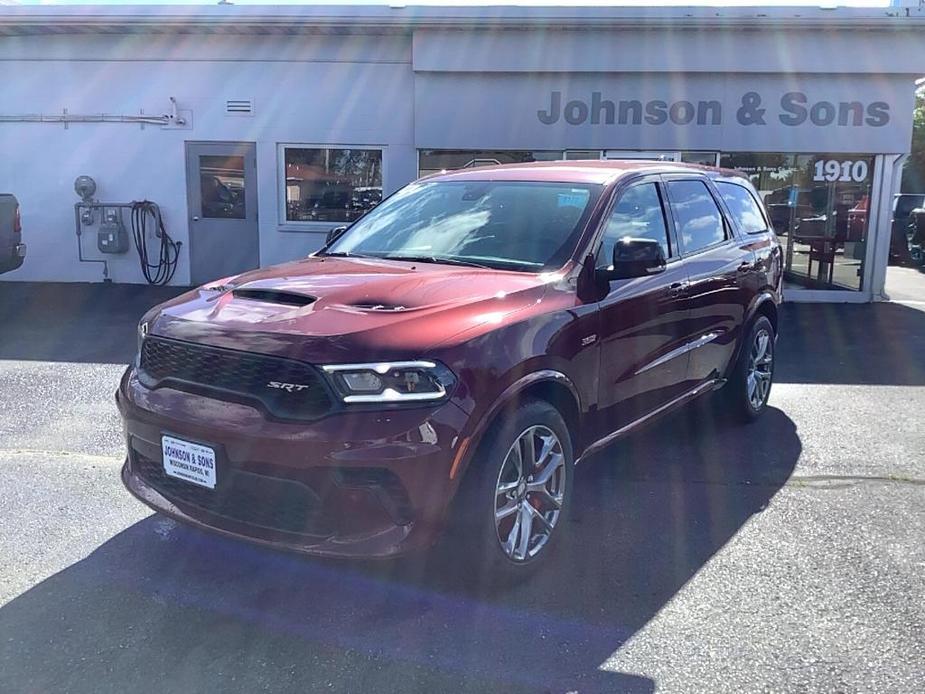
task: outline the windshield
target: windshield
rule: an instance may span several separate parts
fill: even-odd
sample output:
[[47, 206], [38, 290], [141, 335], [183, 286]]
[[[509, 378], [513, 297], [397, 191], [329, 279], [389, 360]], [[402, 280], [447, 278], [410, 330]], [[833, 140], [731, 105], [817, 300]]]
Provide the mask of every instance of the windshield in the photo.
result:
[[442, 181], [411, 184], [388, 199], [354, 224], [343, 236], [326, 249], [325, 254], [456, 262], [502, 269], [534, 271], [561, 266], [571, 254], [585, 220], [602, 190], [602, 186], [539, 182], [497, 181]]

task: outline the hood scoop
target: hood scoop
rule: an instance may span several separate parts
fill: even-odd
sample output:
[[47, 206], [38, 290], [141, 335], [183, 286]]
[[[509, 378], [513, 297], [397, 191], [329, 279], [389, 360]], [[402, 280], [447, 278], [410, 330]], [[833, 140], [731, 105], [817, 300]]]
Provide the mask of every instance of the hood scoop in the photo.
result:
[[314, 303], [317, 299], [312, 296], [289, 291], [272, 289], [252, 288], [243, 287], [232, 290], [232, 295], [237, 298], [274, 304], [296, 307], [303, 307]]

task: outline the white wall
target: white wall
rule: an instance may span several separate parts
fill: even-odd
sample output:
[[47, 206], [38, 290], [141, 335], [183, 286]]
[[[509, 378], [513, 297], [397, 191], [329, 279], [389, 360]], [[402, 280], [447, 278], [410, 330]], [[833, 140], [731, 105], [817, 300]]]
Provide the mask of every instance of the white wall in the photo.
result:
[[[383, 146], [384, 187], [388, 193], [416, 176], [416, 159], [412, 131], [412, 73], [410, 67], [410, 39], [383, 37], [164, 37], [155, 41], [141, 37], [90, 37], [64, 36], [5, 39], [0, 43], [0, 67], [7, 75], [0, 111], [3, 115], [68, 112], [72, 114], [161, 114], [168, 110], [171, 95], [193, 115], [190, 129], [164, 129], [158, 126], [111, 123], [73, 124], [0, 123], [0, 190], [14, 192], [20, 200], [28, 255], [22, 269], [4, 276], [4, 280], [100, 281], [101, 265], [78, 264], [73, 214], [75, 176], [86, 173], [98, 182], [97, 198], [111, 203], [149, 198], [161, 206], [169, 233], [185, 245], [173, 284], [189, 283], [188, 241], [184, 143], [188, 141], [251, 141], [257, 143], [258, 197], [261, 265], [302, 256], [320, 246], [327, 228], [323, 224], [313, 233], [280, 230], [277, 142]], [[143, 282], [134, 248], [124, 255], [101, 255], [95, 249], [95, 233], [83, 236], [85, 256], [108, 258], [114, 282]], [[251, 98], [255, 104], [253, 117], [226, 116], [224, 109], [226, 98]]]
[[765, 26], [759, 29], [731, 29], [718, 23], [712, 28], [586, 30], [528, 31], [493, 30], [489, 31], [417, 30], [414, 36], [414, 69], [420, 71], [504, 72], [551, 72], [740, 73], [908, 74], [918, 76], [925, 74], [925, 42], [919, 32], [889, 29], [849, 30]]

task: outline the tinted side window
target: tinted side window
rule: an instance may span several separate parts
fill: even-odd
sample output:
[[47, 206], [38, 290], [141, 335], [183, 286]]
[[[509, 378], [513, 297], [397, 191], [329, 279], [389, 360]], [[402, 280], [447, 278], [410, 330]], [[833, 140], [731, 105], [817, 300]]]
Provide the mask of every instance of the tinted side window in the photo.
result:
[[726, 237], [722, 215], [705, 183], [699, 180], [675, 180], [667, 183], [670, 202], [677, 225], [681, 246], [687, 254], [723, 241]]
[[665, 218], [658, 189], [656, 183], [643, 183], [631, 187], [624, 191], [614, 207], [606, 223], [601, 250], [597, 262], [597, 267], [608, 267], [611, 263], [614, 244], [623, 237], [642, 238], [657, 240], [661, 245], [666, 258], [670, 257], [670, 248]]
[[744, 187], [733, 183], [721, 182], [716, 182], [716, 187], [733, 216], [743, 231], [750, 234], [764, 232], [767, 228], [767, 224], [759, 206], [751, 192]]

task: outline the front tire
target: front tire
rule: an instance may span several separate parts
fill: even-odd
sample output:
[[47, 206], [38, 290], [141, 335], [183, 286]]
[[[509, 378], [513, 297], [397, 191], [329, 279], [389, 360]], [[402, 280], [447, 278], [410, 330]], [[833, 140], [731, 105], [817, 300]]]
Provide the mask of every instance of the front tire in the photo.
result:
[[741, 421], [750, 422], [758, 418], [765, 411], [773, 381], [775, 358], [775, 331], [770, 321], [766, 316], [760, 315], [752, 323], [743, 344], [735, 367], [728, 382], [721, 392], [725, 397], [725, 403], [731, 414]]
[[485, 438], [470, 466], [455, 505], [455, 526], [450, 542], [463, 548], [467, 565], [488, 580], [525, 578], [552, 554], [562, 539], [572, 489], [574, 460], [570, 433], [561, 415], [555, 407], [542, 400], [527, 400], [511, 412], [502, 414]]

